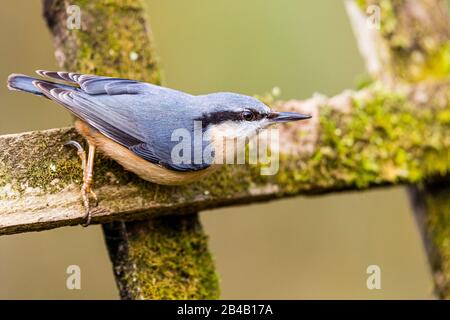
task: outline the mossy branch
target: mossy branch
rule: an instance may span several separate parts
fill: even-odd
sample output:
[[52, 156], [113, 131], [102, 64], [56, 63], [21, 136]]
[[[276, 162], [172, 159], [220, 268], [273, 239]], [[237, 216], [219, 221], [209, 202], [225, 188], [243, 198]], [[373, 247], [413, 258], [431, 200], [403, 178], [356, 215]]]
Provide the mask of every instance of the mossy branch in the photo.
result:
[[[444, 177], [450, 171], [450, 109], [448, 105], [450, 84], [441, 83], [406, 87], [403, 92], [391, 92], [376, 84], [359, 92], [346, 92], [329, 99], [319, 96], [306, 101], [275, 102], [277, 109], [299, 111], [313, 114], [316, 122], [292, 124], [280, 128], [281, 145], [279, 170], [276, 175], [262, 176], [258, 165], [227, 165], [203, 181], [180, 187], [159, 186], [149, 183], [126, 171], [112, 160], [99, 156], [95, 165], [95, 188], [100, 198], [99, 206], [93, 217], [93, 224], [122, 219], [139, 219], [153, 217], [173, 211], [188, 212], [221, 206], [255, 202], [302, 194], [315, 194], [345, 190], [361, 190], [376, 186], [418, 182]], [[63, 142], [78, 137], [73, 130], [68, 128], [4, 136], [0, 139], [0, 234], [40, 230], [80, 223], [83, 212], [79, 197], [79, 188], [81, 181], [81, 171], [75, 151], [63, 147]]]
[[[368, 47], [372, 48], [371, 58], [378, 60], [377, 68], [370, 68], [374, 63], [364, 55], [369, 72], [377, 78], [394, 85], [400, 82], [416, 83], [429, 80], [434, 81], [447, 78], [450, 71], [450, 30], [447, 10], [444, 1], [438, 0], [420, 0], [416, 1], [394, 0], [356, 0], [364, 19], [358, 19], [358, 13], [349, 9], [351, 19], [360, 48]], [[376, 12], [368, 10], [372, 5], [380, 9]], [[373, 23], [372, 27], [367, 26], [369, 17]]]
[[[144, 12], [142, 0], [99, 0], [95, 1], [87, 0], [43, 0], [44, 14], [47, 24], [53, 35], [55, 50], [55, 56], [60, 66], [68, 71], [141, 80], [157, 84], [161, 84], [161, 73], [151, 36], [151, 30]], [[70, 19], [67, 9], [75, 5], [80, 8], [80, 29], [68, 29], [67, 24]]]

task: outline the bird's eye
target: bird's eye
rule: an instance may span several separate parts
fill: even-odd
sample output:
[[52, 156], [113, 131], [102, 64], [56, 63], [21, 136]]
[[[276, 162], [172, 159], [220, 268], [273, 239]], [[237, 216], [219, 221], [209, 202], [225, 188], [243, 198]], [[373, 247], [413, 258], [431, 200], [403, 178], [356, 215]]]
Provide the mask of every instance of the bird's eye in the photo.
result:
[[241, 115], [243, 120], [247, 121], [251, 121], [255, 119], [255, 113], [249, 110], [244, 110], [246, 111], [243, 111]]

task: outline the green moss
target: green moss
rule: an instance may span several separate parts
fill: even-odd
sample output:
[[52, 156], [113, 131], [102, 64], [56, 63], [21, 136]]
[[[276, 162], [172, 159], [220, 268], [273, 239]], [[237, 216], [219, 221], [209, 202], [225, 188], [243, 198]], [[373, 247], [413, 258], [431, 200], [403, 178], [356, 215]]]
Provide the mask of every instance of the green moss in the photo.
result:
[[328, 189], [332, 186], [334, 190], [342, 188], [363, 189], [370, 185], [406, 182], [413, 183], [435, 174], [445, 175], [450, 171], [450, 141], [447, 137], [450, 133], [450, 127], [446, 119], [448, 108], [432, 113], [429, 108], [418, 108], [410, 104], [405, 96], [390, 93], [379, 90], [369, 99], [360, 101], [354, 100], [352, 112], [348, 114], [325, 107], [321, 109], [320, 122], [320, 135], [316, 150], [308, 160], [308, 165], [303, 165], [302, 160], [284, 156], [281, 162], [280, 172], [276, 182], [291, 192], [295, 192], [312, 190], [316, 192]]
[[[389, 65], [384, 65], [385, 73], [391, 73], [396, 77], [409, 82], [415, 83], [426, 80], [434, 80], [446, 78], [450, 73], [450, 42], [448, 34], [440, 34], [437, 28], [433, 28], [431, 22], [416, 20], [420, 18], [410, 14], [407, 7], [403, 1], [397, 0], [358, 0], [357, 2], [361, 9], [365, 12], [369, 5], [377, 5], [380, 9], [380, 33], [389, 51], [390, 57]], [[435, 8], [429, 8], [427, 3], [422, 3], [422, 10], [435, 10], [428, 19], [440, 19], [439, 10]]]
[[[12, 136], [4, 139], [0, 142], [0, 172], [0, 187], [8, 184], [12, 184], [12, 189], [20, 193], [24, 192], [28, 188], [38, 188], [43, 192], [56, 192], [73, 181], [81, 178], [81, 166], [70, 149], [64, 149], [63, 143], [76, 136], [73, 130], [65, 129], [57, 129], [49, 132], [48, 134], [39, 132], [28, 133], [21, 137], [16, 137]], [[10, 148], [9, 145], [14, 145], [14, 148]], [[10, 176], [13, 171], [15, 176]]]
[[156, 57], [147, 29], [146, 20], [142, 18], [144, 14], [141, 0], [130, 0], [116, 1], [107, 0], [93, 1], [79, 0], [72, 3], [80, 6], [82, 18], [81, 30], [70, 30], [69, 39], [64, 42], [66, 58], [64, 62], [67, 70], [111, 76], [118, 76], [133, 79], [138, 79], [157, 84], [161, 84], [161, 75]]
[[[47, 159], [39, 163], [33, 163], [28, 167], [27, 180], [29, 187], [42, 189], [44, 192], [53, 193], [59, 191], [61, 186], [69, 184], [73, 182], [79, 184], [82, 182], [82, 170], [80, 161], [75, 161], [78, 159], [56, 159], [53, 160]], [[65, 174], [59, 174], [63, 172]], [[55, 180], [58, 183], [54, 183]]]
[[133, 264], [124, 279], [127, 283], [134, 299], [219, 299], [219, 292], [218, 279], [211, 256], [207, 247], [207, 238], [202, 231], [196, 214], [192, 215], [164, 217], [152, 220], [147, 227], [139, 232], [134, 232], [131, 239], [129, 239], [128, 258]]
[[448, 77], [450, 70], [450, 42], [442, 44], [439, 48], [419, 51], [418, 49], [412, 54], [407, 50], [403, 50], [398, 48], [394, 48], [395, 56], [394, 54], [395, 66], [395, 73], [403, 76], [401, 77], [411, 82], [418, 82], [426, 80], [436, 80]]

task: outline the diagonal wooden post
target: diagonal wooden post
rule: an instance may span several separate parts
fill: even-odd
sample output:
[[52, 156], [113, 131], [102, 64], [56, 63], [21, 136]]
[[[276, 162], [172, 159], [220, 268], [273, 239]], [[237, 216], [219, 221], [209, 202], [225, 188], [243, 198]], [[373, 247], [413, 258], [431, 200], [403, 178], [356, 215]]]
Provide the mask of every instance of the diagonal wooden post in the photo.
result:
[[[218, 280], [211, 257], [207, 247], [207, 239], [201, 227], [197, 212], [194, 210], [182, 216], [178, 214], [145, 221], [128, 223], [119, 221], [104, 225], [103, 229], [119, 289], [121, 298], [127, 299], [213, 299], [219, 296]], [[65, 69], [71, 71], [129, 78], [160, 84], [161, 78], [148, 24], [141, 1], [137, 0], [120, 1], [108, 0], [91, 1], [77, 0], [44, 0], [44, 15], [54, 38], [56, 57], [60, 66]], [[79, 19], [81, 29], [68, 28], [68, 22], [76, 26], [71, 19]], [[71, 16], [79, 12], [81, 16]]]
[[122, 299], [214, 299], [218, 298], [218, 280], [207, 245], [207, 238], [202, 229], [197, 212], [192, 214], [174, 215], [156, 218], [145, 221], [128, 222], [118, 221], [103, 225], [105, 237], [111, 259], [114, 265], [114, 271], [120, 294]]
[[[450, 75], [450, 27], [445, 3], [440, 0], [393, 1], [381, 0], [359, 0], [357, 1], [347, 1], [347, 7], [358, 41], [359, 46], [366, 61], [369, 73], [376, 79], [392, 90], [402, 91], [402, 86], [420, 83], [424, 84], [446, 82]], [[421, 185], [409, 187], [411, 202], [433, 273], [436, 294], [441, 298], [450, 299], [450, 186], [446, 177], [438, 177], [431, 183], [424, 181]], [[421, 97], [425, 108], [436, 98], [431, 92]], [[433, 143], [439, 144], [447, 139], [445, 135]], [[441, 170], [441, 175], [445, 175], [447, 170]], [[368, 18], [372, 23], [372, 29], [368, 23]], [[443, 103], [448, 106], [448, 100]], [[443, 163], [448, 163], [449, 159]]]
[[450, 188], [446, 182], [427, 183], [419, 187], [413, 186], [409, 187], [411, 202], [427, 255], [432, 269], [436, 295], [442, 299], [450, 299], [450, 207]]

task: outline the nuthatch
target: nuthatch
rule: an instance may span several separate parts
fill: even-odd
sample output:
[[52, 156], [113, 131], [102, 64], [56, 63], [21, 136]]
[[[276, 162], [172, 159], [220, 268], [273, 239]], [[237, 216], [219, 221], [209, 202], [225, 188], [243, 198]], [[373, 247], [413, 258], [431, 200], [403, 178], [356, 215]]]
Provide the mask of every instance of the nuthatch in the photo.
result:
[[172, 151], [177, 143], [172, 137], [173, 131], [182, 128], [191, 133], [194, 131], [194, 122], [201, 121], [205, 138], [200, 142], [202, 151], [211, 143], [215, 151], [223, 147], [223, 143], [216, 137], [252, 136], [260, 129], [275, 123], [307, 119], [311, 116], [290, 112], [275, 112], [258, 100], [249, 96], [232, 93], [216, 93], [196, 96], [159, 86], [133, 80], [67, 72], [40, 71], [36, 73], [48, 80], [43, 80], [23, 75], [13, 74], [8, 77], [8, 89], [27, 92], [46, 97], [64, 106], [76, 117], [75, 126], [78, 132], [87, 139], [89, 148], [87, 158], [80, 144], [74, 141], [67, 142], [77, 147], [84, 171], [82, 190], [82, 196], [85, 209], [86, 224], [90, 224], [91, 214], [89, 199], [90, 194], [97, 202], [97, 197], [92, 190], [94, 157], [96, 147], [127, 169], [144, 179], [158, 184], [177, 185], [197, 180], [210, 173], [215, 166], [211, 161], [189, 161], [181, 162], [173, 160]]

